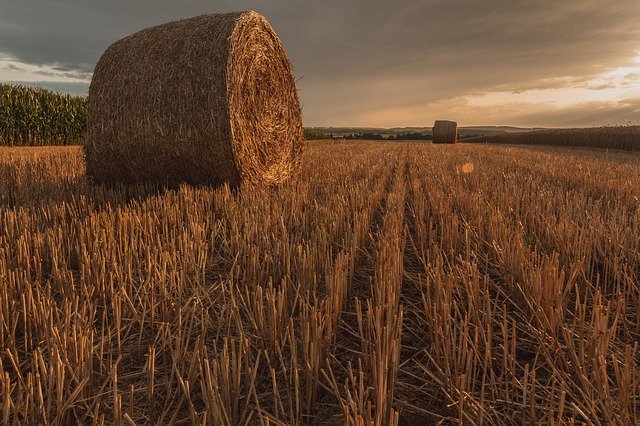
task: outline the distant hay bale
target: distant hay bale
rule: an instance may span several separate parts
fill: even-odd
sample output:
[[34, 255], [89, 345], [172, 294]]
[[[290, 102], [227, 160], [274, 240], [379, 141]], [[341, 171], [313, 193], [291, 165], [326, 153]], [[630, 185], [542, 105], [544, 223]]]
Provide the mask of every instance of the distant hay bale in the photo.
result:
[[238, 186], [243, 181], [258, 183], [280, 183], [299, 172], [303, 137], [301, 111], [292, 68], [281, 43], [266, 19], [256, 12], [237, 13], [204, 15], [145, 29], [113, 43], [101, 57], [95, 69], [89, 91], [88, 102], [87, 139], [84, 147], [88, 177], [99, 182], [154, 182], [169, 185], [184, 183]]
[[457, 123], [453, 121], [441, 120], [436, 120], [433, 127], [433, 143], [435, 144], [446, 143], [450, 144], [456, 142], [457, 138]]

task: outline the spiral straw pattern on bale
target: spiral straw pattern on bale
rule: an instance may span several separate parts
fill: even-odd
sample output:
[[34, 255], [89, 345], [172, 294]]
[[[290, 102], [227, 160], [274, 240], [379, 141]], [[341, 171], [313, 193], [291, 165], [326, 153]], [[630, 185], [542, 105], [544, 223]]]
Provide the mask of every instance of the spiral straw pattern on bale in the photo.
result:
[[457, 122], [445, 120], [436, 120], [433, 127], [433, 144], [439, 144], [443, 143], [446, 144], [451, 144], [457, 142]]
[[238, 186], [243, 180], [254, 183], [279, 183], [298, 173], [300, 168], [303, 135], [301, 111], [291, 66], [281, 43], [266, 19], [256, 12], [236, 12], [227, 14], [212, 14], [181, 20], [142, 30], [112, 44], [101, 57], [95, 69], [89, 92], [87, 134], [84, 148], [88, 175], [97, 182], [153, 182], [170, 185], [183, 183]]

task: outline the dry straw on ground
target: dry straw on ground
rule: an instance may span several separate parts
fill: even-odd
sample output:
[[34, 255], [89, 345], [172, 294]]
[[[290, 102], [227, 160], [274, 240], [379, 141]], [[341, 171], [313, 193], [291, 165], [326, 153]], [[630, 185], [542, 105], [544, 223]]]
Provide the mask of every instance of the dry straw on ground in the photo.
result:
[[242, 181], [257, 183], [280, 183], [299, 171], [303, 138], [301, 112], [291, 65], [281, 43], [265, 18], [255, 12], [203, 15], [146, 29], [115, 42], [101, 57], [95, 69], [89, 92], [87, 139], [85, 149], [88, 175], [98, 182], [124, 182], [147, 181], [172, 185], [180, 183], [237, 185]]
[[[243, 187], [238, 191], [187, 186], [151, 196], [151, 185], [87, 185], [79, 150], [66, 148], [0, 148], [0, 425], [91, 425], [386, 425], [412, 424], [499, 425], [640, 425], [640, 153], [577, 149], [460, 144], [448, 147], [398, 142], [351, 142], [341, 145], [321, 140], [307, 145], [300, 183], [272, 188]], [[463, 161], [476, 166], [472, 174], [457, 175], [455, 166]]]
[[433, 127], [433, 143], [455, 143], [457, 139], [457, 123], [453, 121], [441, 120], [436, 120]]

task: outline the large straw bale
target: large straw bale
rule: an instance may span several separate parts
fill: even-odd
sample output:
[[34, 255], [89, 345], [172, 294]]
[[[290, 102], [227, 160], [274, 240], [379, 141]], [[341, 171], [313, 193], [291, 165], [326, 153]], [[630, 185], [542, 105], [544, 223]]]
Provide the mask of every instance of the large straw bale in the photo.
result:
[[299, 171], [303, 137], [301, 111], [292, 68], [281, 43], [266, 19], [256, 12], [237, 12], [226, 14], [210, 14], [173, 22], [142, 30], [112, 44], [101, 57], [95, 69], [89, 91], [87, 137], [84, 147], [89, 178], [99, 182], [153, 182], [171, 185], [184, 183], [217, 185], [225, 183], [236, 186], [243, 181], [258, 183], [280, 183]]
[[433, 127], [433, 143], [437, 144], [444, 143], [449, 143], [447, 144], [455, 143], [457, 139], [457, 123], [453, 121], [441, 120], [436, 120]]

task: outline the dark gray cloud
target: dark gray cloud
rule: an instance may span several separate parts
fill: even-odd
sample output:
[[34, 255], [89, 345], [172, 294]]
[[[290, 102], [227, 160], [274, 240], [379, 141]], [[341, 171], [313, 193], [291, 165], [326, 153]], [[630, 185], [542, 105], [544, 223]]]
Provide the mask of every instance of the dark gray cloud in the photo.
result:
[[[110, 43], [141, 28], [193, 15], [247, 9], [257, 10], [268, 18], [283, 42], [299, 77], [306, 125], [350, 124], [375, 125], [381, 123], [358, 121], [409, 108], [424, 108], [424, 121], [433, 119], [426, 107], [439, 100], [495, 90], [511, 92], [540, 88], [557, 88], [580, 84], [609, 69], [626, 65], [640, 47], [640, 3], [636, 0], [482, 0], [358, 0], [347, 2], [340, 0], [311, 1], [289, 0], [184, 1], [164, 0], [147, 1], [115, 0], [109, 2], [92, 0], [0, 0], [0, 51], [29, 64], [45, 64], [75, 76], [89, 75], [101, 53]], [[410, 124], [398, 117], [398, 124]]]

